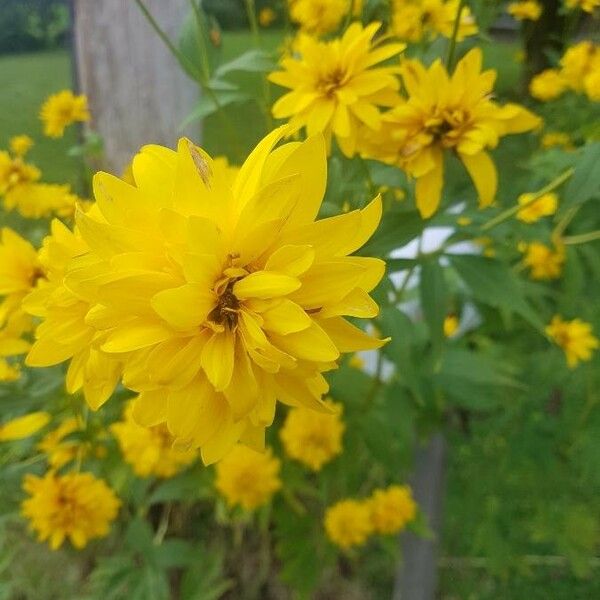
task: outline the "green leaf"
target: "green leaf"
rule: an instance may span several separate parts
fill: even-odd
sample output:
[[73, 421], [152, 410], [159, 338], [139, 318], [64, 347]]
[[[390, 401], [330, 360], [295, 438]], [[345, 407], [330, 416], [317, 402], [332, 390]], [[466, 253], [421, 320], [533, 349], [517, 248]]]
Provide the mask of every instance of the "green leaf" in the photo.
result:
[[563, 196], [562, 211], [563, 211], [575, 205], [583, 203], [594, 197], [600, 197], [600, 170], [597, 165], [600, 165], [600, 142], [589, 144], [582, 149], [580, 158], [576, 165], [574, 174], [567, 186]]
[[418, 211], [389, 211], [384, 217], [380, 226], [371, 239], [363, 248], [359, 254], [385, 256], [390, 252], [405, 245], [420, 235], [425, 227], [431, 225], [431, 221], [426, 221], [422, 219]]
[[447, 311], [447, 290], [444, 275], [444, 271], [437, 259], [433, 258], [423, 262], [421, 266], [420, 287], [421, 303], [426, 321], [428, 325], [432, 341], [433, 348], [435, 356], [439, 353], [443, 345], [444, 337], [443, 326]]
[[481, 256], [469, 255], [448, 255], [453, 266], [469, 289], [474, 298], [495, 308], [502, 308], [515, 312], [520, 315], [541, 332], [545, 327], [536, 313], [525, 299], [516, 276], [507, 266], [495, 260]]
[[222, 77], [226, 74], [236, 71], [241, 72], [267, 72], [272, 71], [276, 68], [276, 64], [273, 60], [270, 54], [263, 50], [257, 49], [251, 49], [228, 62], [221, 64], [215, 71], [216, 77]]
[[156, 547], [154, 554], [159, 567], [165, 569], [185, 567], [193, 563], [196, 559], [194, 555], [193, 549], [190, 543], [181, 539], [168, 539], [163, 541], [160, 545]]
[[223, 90], [214, 90], [212, 96], [205, 92], [193, 111], [184, 119], [178, 128], [183, 129], [193, 122], [207, 117], [221, 109], [234, 103], [244, 102], [253, 99], [248, 93], [238, 89], [227, 89]]

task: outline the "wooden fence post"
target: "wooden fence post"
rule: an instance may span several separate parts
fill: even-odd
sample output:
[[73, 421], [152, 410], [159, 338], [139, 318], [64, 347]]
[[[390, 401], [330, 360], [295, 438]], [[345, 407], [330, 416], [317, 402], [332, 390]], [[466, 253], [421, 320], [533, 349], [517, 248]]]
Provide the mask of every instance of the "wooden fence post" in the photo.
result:
[[396, 575], [393, 600], [434, 600], [437, 586], [437, 563], [442, 524], [443, 502], [445, 491], [445, 479], [447, 444], [443, 435], [439, 433], [430, 438], [424, 446], [419, 446], [415, 453], [415, 468], [411, 483], [415, 498], [424, 514], [434, 534], [434, 539], [424, 539], [411, 533], [406, 533], [401, 536], [402, 560]]
[[[173, 147], [181, 135], [180, 124], [193, 108], [199, 97], [198, 87], [184, 74], [176, 61], [150, 26], [133, 0], [73, 0], [74, 45], [76, 76], [80, 91], [88, 95], [92, 116], [92, 128], [104, 137], [106, 162], [103, 167], [117, 173], [121, 172], [137, 149], [146, 143], [157, 143]], [[175, 41], [189, 8], [187, 0], [145, 0], [145, 4], [169, 37]], [[185, 133], [199, 142], [199, 128]]]

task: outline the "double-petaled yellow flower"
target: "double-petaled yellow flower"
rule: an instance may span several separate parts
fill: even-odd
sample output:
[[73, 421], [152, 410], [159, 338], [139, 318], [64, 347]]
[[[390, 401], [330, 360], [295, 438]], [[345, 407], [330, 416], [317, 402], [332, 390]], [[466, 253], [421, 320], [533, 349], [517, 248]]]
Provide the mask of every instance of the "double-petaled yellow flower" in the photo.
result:
[[532, 202], [534, 194], [530, 193], [519, 195], [518, 204], [524, 206], [517, 213], [516, 217], [523, 222], [528, 223], [532, 223], [536, 222], [541, 218], [555, 214], [558, 207], [558, 196], [554, 193], [550, 193], [544, 194]]
[[600, 341], [593, 334], [591, 325], [579, 319], [574, 319], [570, 321], [566, 321], [559, 315], [555, 315], [550, 323], [546, 328], [546, 333], [558, 346], [562, 348], [565, 354], [569, 368], [574, 368], [578, 365], [580, 361], [589, 361], [592, 357], [593, 351], [600, 347]]
[[40, 117], [44, 126], [44, 134], [49, 137], [56, 138], [63, 137], [66, 127], [76, 122], [87, 122], [90, 118], [90, 114], [88, 110], [87, 99], [86, 95], [74, 95], [72, 91], [68, 90], [63, 90], [48, 97], [42, 106], [40, 112]]
[[342, 37], [328, 42], [323, 42], [302, 34], [297, 44], [299, 55], [284, 57], [281, 62], [282, 71], [272, 73], [269, 78], [273, 83], [292, 89], [273, 105], [273, 115], [279, 119], [289, 119], [290, 133], [305, 128], [309, 136], [323, 132], [329, 148], [333, 136], [343, 152], [346, 156], [353, 156], [357, 150], [359, 130], [362, 126], [377, 132], [381, 127], [380, 107], [389, 107], [398, 102], [399, 81], [396, 76], [399, 68], [378, 66], [382, 62], [399, 54], [404, 48], [404, 44], [390, 43], [376, 43], [372, 40], [380, 27], [380, 23], [373, 23], [365, 28], [356, 23], [348, 28]]
[[29, 497], [21, 504], [21, 512], [30, 522], [30, 528], [37, 532], [39, 541], [48, 541], [52, 550], [58, 549], [67, 538], [78, 549], [84, 548], [91, 539], [108, 535], [110, 523], [115, 519], [121, 502], [104, 481], [89, 473], [68, 473], [62, 476], [50, 471], [43, 478], [28, 474], [25, 478], [23, 486]]
[[568, 86], [566, 81], [558, 69], [547, 69], [532, 78], [529, 87], [529, 91], [532, 97], [543, 102], [554, 100], [562, 95], [566, 90]]
[[533, 242], [526, 245], [524, 252], [523, 264], [530, 269], [531, 278], [535, 280], [550, 280], [560, 278], [565, 260], [565, 255], [564, 246], [559, 245], [554, 248], [547, 246], [540, 242]]
[[336, 503], [327, 509], [324, 518], [324, 525], [327, 536], [333, 543], [343, 549], [348, 549], [352, 547], [363, 545], [373, 532], [373, 523], [371, 519], [371, 514], [368, 502], [354, 500], [352, 499], [346, 499]]
[[[274, 148], [286, 130], [277, 129], [258, 145], [233, 181], [201, 150], [182, 138], [176, 151], [156, 146], [145, 147], [133, 160], [135, 187], [103, 172], [94, 178], [97, 206], [76, 216], [80, 238], [57, 224], [45, 247], [49, 271], [47, 288], [28, 298], [28, 309], [44, 318], [27, 362], [40, 367], [72, 358], [69, 369], [71, 389], [88, 385], [110, 393], [122, 368], [124, 385], [139, 393], [132, 414], [143, 427], [166, 423], [178, 446], [200, 448], [205, 463], [217, 461], [240, 440], [261, 448], [265, 429], [273, 422], [276, 400], [325, 412], [329, 410], [320, 398], [329, 390], [322, 373], [336, 367], [341, 353], [377, 348], [384, 344], [348, 322], [344, 317], [372, 318], [379, 310], [368, 294], [381, 280], [386, 265], [379, 259], [351, 256], [374, 232], [382, 215], [379, 197], [364, 209], [316, 222], [326, 185], [325, 146], [322, 135]], [[94, 409], [108, 397], [106, 392], [87, 399]], [[99, 366], [115, 368], [109, 377]]]
[[417, 512], [417, 505], [412, 496], [412, 489], [408, 486], [392, 485], [385, 489], [380, 489], [374, 490], [368, 502], [371, 520], [374, 531], [378, 533], [388, 535], [397, 533], [406, 527], [406, 525], [415, 519]]
[[481, 207], [489, 206], [494, 200], [497, 188], [497, 171], [488, 150], [496, 147], [504, 135], [528, 131], [539, 125], [541, 120], [520, 105], [510, 104], [500, 106], [491, 99], [496, 72], [492, 70], [482, 71], [482, 52], [477, 48], [470, 51], [458, 64], [454, 73], [450, 77], [439, 58], [428, 69], [418, 60], [406, 60], [402, 67], [402, 76], [407, 94], [406, 99], [382, 117], [384, 124], [380, 134], [371, 135], [363, 150], [364, 155], [397, 164], [416, 180], [416, 202], [422, 216], [426, 218], [434, 214], [440, 205], [444, 176], [444, 154], [453, 151], [466, 168], [476, 187]]

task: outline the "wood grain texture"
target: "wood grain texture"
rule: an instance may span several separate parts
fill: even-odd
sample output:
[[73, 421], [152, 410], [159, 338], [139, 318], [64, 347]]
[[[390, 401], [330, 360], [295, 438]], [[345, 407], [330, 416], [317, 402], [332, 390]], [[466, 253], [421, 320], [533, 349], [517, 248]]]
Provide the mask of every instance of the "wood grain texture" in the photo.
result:
[[[93, 120], [91, 126], [104, 137], [106, 162], [104, 168], [119, 173], [143, 144], [156, 143], [173, 147], [183, 133], [179, 127], [184, 118], [193, 108], [199, 96], [198, 88], [184, 73], [148, 23], [133, 0], [74, 0], [74, 47], [76, 68], [80, 91], [88, 95]], [[189, 7], [187, 0], [145, 0], [145, 4], [172, 40], [176, 40]], [[184, 133], [198, 142], [198, 129], [193, 129]]]

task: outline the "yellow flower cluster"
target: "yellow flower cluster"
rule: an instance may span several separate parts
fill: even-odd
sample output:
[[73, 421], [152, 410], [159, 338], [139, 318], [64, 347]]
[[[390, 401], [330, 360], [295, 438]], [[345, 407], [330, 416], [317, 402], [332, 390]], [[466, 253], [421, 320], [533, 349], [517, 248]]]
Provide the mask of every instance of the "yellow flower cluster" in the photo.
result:
[[[413, 43], [425, 40], [430, 41], [440, 35], [448, 38], [452, 37], [460, 0], [393, 0], [391, 16], [391, 32], [400, 39]], [[462, 41], [467, 37], [478, 34], [478, 28], [474, 18], [468, 6], [463, 6], [457, 34], [457, 41]]]
[[108, 534], [110, 523], [116, 518], [120, 502], [112, 490], [101, 480], [89, 473], [71, 473], [61, 476], [49, 471], [43, 478], [27, 474], [23, 486], [29, 497], [22, 502], [21, 511], [24, 516], [29, 519], [31, 529], [36, 531], [40, 541], [48, 540], [51, 549], [55, 550], [59, 548], [67, 537], [78, 550], [85, 547], [90, 539], [104, 537]]
[[518, 201], [519, 205], [524, 206], [517, 213], [516, 218], [526, 223], [532, 223], [536, 222], [543, 217], [555, 214], [558, 207], [558, 196], [554, 193], [547, 193], [532, 201], [536, 194], [527, 193], [519, 196]]
[[258, 452], [238, 443], [216, 466], [216, 474], [215, 487], [225, 499], [230, 506], [240, 505], [244, 510], [251, 511], [269, 502], [274, 494], [281, 486], [281, 481], [279, 477], [280, 461], [272, 456], [270, 448], [263, 452]]
[[424, 219], [436, 213], [441, 200], [444, 177], [445, 153], [452, 151], [459, 157], [472, 179], [478, 192], [480, 207], [489, 206], [494, 200], [497, 187], [497, 174], [495, 166], [486, 149], [496, 147], [502, 136], [531, 130], [540, 124], [540, 119], [520, 105], [512, 104], [500, 106], [491, 99], [496, 72], [492, 70], [482, 71], [482, 52], [477, 48], [470, 51], [459, 63], [451, 77], [439, 59], [428, 68], [416, 60], [406, 60], [402, 66], [402, 77], [408, 97], [382, 116], [382, 131], [372, 137], [370, 146], [365, 146], [364, 155], [392, 164], [396, 164], [416, 179], [416, 203]]
[[600, 0], [565, 0], [565, 4], [568, 9], [579, 9], [586, 12], [593, 13], [595, 9], [600, 8]]
[[508, 6], [508, 13], [516, 19], [521, 21], [525, 20], [536, 21], [541, 17], [543, 10], [542, 5], [536, 0], [520, 0], [515, 2], [511, 2]]
[[395, 534], [405, 528], [407, 524], [414, 520], [417, 514], [417, 506], [412, 496], [411, 489], [407, 486], [392, 485], [385, 489], [376, 489], [368, 499], [361, 501], [350, 499], [345, 499], [328, 508], [324, 518], [324, 525], [327, 536], [335, 544], [343, 549], [363, 545], [372, 534], [390, 535]]
[[88, 110], [87, 99], [84, 95], [75, 96], [71, 90], [63, 90], [50, 96], [41, 107], [40, 116], [44, 126], [44, 134], [49, 137], [56, 138], [63, 137], [66, 127], [76, 122], [85, 122], [90, 120], [90, 114]]
[[[341, 24], [343, 19], [348, 13], [350, 9], [350, 5], [349, 0], [288, 0], [289, 13], [291, 20], [299, 26], [301, 30], [314, 35], [323, 35], [336, 30]], [[362, 10], [362, 0], [354, 0], [353, 7], [353, 16], [359, 16]]]
[[381, 219], [381, 202], [379, 198], [362, 210], [315, 222], [326, 186], [326, 154], [322, 135], [274, 148], [286, 131], [279, 128], [261, 142], [234, 178], [197, 147], [182, 138], [176, 151], [157, 146], [146, 147], [133, 159], [134, 186], [103, 172], [93, 180], [97, 203], [86, 213], [78, 212], [76, 234], [56, 220], [40, 254], [48, 279], [24, 301], [28, 311], [43, 318], [26, 361], [30, 366], [47, 366], [68, 360], [67, 389], [71, 392], [83, 388], [88, 403], [94, 410], [107, 400], [121, 376], [125, 386], [139, 393], [133, 408], [134, 419], [145, 428], [165, 423], [180, 447], [199, 448], [206, 464], [220, 459], [240, 440], [260, 449], [266, 427], [272, 423], [277, 400], [319, 411], [327, 410], [321, 399], [329, 388], [322, 373], [335, 367], [341, 353], [381, 347], [385, 341], [376, 340], [345, 320], [345, 316], [372, 318], [379, 310], [368, 294], [384, 276], [383, 260], [349, 256], [369, 239]]
[[582, 41], [568, 48], [560, 60], [560, 68], [544, 70], [532, 79], [529, 89], [531, 96], [543, 102], [550, 101], [562, 96], [565, 91], [571, 90], [577, 93], [585, 93], [590, 101], [600, 102], [600, 46], [590, 41]]
[[557, 245], [554, 249], [540, 242], [533, 242], [525, 246], [524, 253], [523, 264], [530, 269], [531, 278], [535, 280], [550, 280], [559, 278], [561, 276], [563, 267], [565, 260], [565, 254], [563, 245]]
[[357, 153], [359, 125], [377, 132], [381, 126], [381, 116], [378, 108], [392, 106], [398, 102], [399, 83], [396, 77], [397, 67], [377, 67], [379, 63], [398, 55], [404, 48], [404, 44], [376, 43], [372, 40], [380, 28], [380, 23], [373, 23], [364, 28], [356, 22], [348, 28], [341, 38], [326, 42], [301, 34], [297, 43], [298, 55], [284, 57], [281, 61], [282, 70], [270, 74], [269, 80], [291, 90], [273, 105], [273, 115], [279, 119], [289, 119], [290, 134], [305, 128], [309, 136], [323, 132], [329, 149], [334, 135], [343, 154], [350, 157]]
[[557, 147], [563, 148], [564, 150], [569, 151], [574, 149], [573, 142], [569, 134], [562, 132], [548, 132], [543, 135], [541, 142], [541, 147], [547, 149]]
[[345, 427], [341, 418], [342, 406], [326, 400], [325, 405], [332, 412], [328, 413], [319, 413], [303, 408], [293, 408], [289, 411], [284, 424], [280, 432], [280, 436], [287, 455], [305, 465], [310, 469], [316, 472], [342, 452], [342, 438]]
[[142, 427], [135, 422], [132, 415], [133, 405], [129, 404], [125, 412], [123, 420], [114, 424], [109, 428], [117, 440], [125, 461], [130, 465], [137, 476], [142, 477], [155, 476], [161, 478], [167, 478], [173, 476], [197, 459], [197, 453], [193, 450], [187, 450], [173, 447], [173, 437], [164, 424], [148, 428]]
[[564, 320], [560, 315], [555, 315], [546, 329], [546, 333], [558, 346], [562, 348], [565, 354], [569, 368], [574, 368], [578, 365], [580, 361], [587, 361], [591, 360], [593, 351], [600, 347], [600, 341], [593, 334], [591, 325], [579, 319], [568, 321]]

